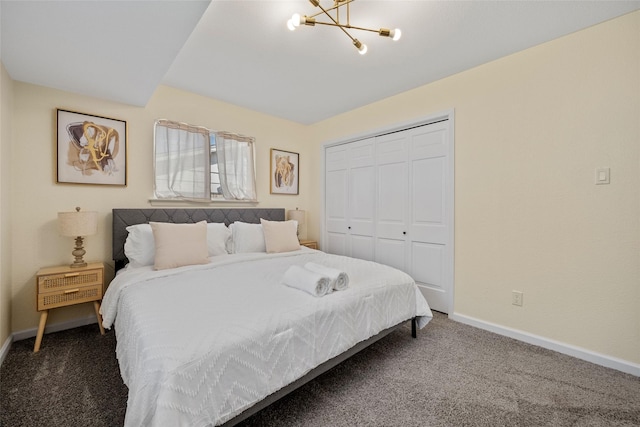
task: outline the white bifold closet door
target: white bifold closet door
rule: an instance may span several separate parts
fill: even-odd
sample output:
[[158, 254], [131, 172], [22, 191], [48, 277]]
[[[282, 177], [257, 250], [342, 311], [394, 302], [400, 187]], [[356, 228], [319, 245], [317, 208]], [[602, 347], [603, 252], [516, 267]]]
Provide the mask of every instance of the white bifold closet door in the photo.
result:
[[448, 249], [451, 223], [447, 211], [447, 197], [453, 197], [447, 192], [448, 162], [448, 126], [445, 121], [382, 136], [376, 139], [377, 192], [376, 203], [375, 260], [406, 272], [414, 278], [432, 308], [439, 311], [448, 312], [451, 283], [447, 273], [451, 255]]
[[323, 251], [371, 260], [395, 267], [411, 275], [434, 310], [449, 312], [453, 282], [453, 260], [452, 239], [453, 215], [451, 211], [453, 192], [450, 152], [449, 121], [439, 122], [326, 148], [325, 153], [325, 234]]
[[326, 238], [324, 248], [326, 252], [368, 260], [374, 260], [375, 194], [375, 187], [371, 185], [375, 178], [374, 137], [364, 140], [328, 148], [326, 152], [325, 191], [326, 195], [325, 204]]

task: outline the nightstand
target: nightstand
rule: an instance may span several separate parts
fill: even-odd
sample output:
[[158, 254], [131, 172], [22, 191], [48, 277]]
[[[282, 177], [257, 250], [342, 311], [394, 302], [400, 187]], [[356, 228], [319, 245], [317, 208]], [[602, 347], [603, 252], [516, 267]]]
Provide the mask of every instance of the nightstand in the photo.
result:
[[313, 240], [300, 240], [300, 245], [303, 246], [313, 249], [318, 249], [318, 246], [317, 241]]
[[68, 265], [55, 267], [41, 268], [37, 274], [37, 311], [41, 312], [40, 320], [34, 348], [34, 352], [39, 352], [48, 315], [48, 310], [88, 302], [93, 302], [96, 315], [101, 334], [105, 334], [99, 310], [100, 306], [99, 302], [102, 298], [104, 290], [104, 263], [88, 263], [86, 267], [73, 268]]

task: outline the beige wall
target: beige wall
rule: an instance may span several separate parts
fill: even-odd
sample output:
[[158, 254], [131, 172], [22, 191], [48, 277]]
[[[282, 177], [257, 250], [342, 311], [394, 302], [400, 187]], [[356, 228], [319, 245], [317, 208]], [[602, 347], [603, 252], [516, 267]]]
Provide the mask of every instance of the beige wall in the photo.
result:
[[10, 197], [11, 191], [11, 147], [12, 87], [13, 83], [1, 62], [0, 63], [0, 348], [12, 333], [10, 321], [11, 311], [11, 216], [12, 209]]
[[[114, 207], [146, 207], [152, 194], [152, 126], [154, 118], [163, 117], [256, 136], [260, 207], [306, 208], [310, 213], [309, 237], [318, 237], [321, 181], [321, 143], [455, 108], [455, 287], [455, 312], [640, 364], [640, 230], [640, 124], [640, 11], [600, 25], [307, 127], [161, 86], [146, 108], [135, 108], [13, 81], [11, 163], [17, 165], [12, 172], [12, 332], [36, 327], [34, 274], [39, 267], [69, 262], [72, 241], [56, 234], [56, 213], [78, 205], [101, 212], [100, 234], [86, 238], [87, 259], [110, 260], [110, 210]], [[129, 132], [129, 185], [125, 188], [55, 185], [55, 107], [128, 120]], [[268, 151], [271, 146], [301, 153], [302, 172], [300, 197], [268, 195]], [[50, 324], [92, 314], [88, 306], [52, 311]], [[594, 186], [595, 167], [611, 167], [611, 185]], [[524, 291], [524, 307], [511, 306], [511, 290]]]
[[[555, 340], [609, 356], [640, 364], [640, 113], [640, 11], [585, 30], [313, 125], [310, 130], [318, 153], [323, 142], [455, 108], [455, 313]], [[611, 185], [593, 185], [596, 167], [611, 167]], [[524, 307], [511, 306], [511, 290], [524, 291]], [[319, 200], [310, 208], [320, 210]]]
[[[15, 97], [13, 126], [15, 130], [12, 142], [12, 163], [19, 166], [13, 170], [13, 189], [12, 254], [13, 258], [12, 329], [15, 332], [37, 327], [38, 315], [35, 309], [35, 275], [39, 267], [71, 263], [72, 239], [59, 236], [56, 227], [57, 212], [73, 210], [75, 206], [98, 211], [100, 215], [99, 234], [85, 238], [86, 260], [111, 261], [111, 209], [115, 207], [150, 207], [149, 200], [153, 193], [152, 151], [153, 123], [156, 118], [166, 118], [249, 135], [256, 136], [256, 165], [259, 207], [307, 208], [311, 198], [311, 176], [303, 168], [300, 180], [300, 196], [273, 196], [269, 194], [269, 148], [277, 148], [300, 153], [302, 168], [313, 157], [306, 141], [304, 126], [170, 88], [160, 87], [144, 109], [81, 96], [24, 83], [14, 82]], [[56, 107], [125, 120], [128, 127], [128, 187], [55, 184], [55, 139]], [[93, 316], [91, 304], [54, 310], [50, 313], [48, 325], [76, 318]]]

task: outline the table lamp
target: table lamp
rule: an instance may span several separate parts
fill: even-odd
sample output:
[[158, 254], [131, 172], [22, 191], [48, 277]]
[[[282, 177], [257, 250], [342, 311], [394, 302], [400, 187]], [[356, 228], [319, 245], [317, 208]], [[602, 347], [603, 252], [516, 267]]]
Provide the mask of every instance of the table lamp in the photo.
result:
[[59, 231], [62, 236], [75, 237], [75, 247], [71, 254], [75, 257], [75, 261], [69, 266], [73, 268], [86, 267], [87, 263], [82, 259], [86, 252], [83, 247], [83, 242], [84, 236], [92, 235], [97, 232], [98, 212], [81, 211], [81, 207], [76, 207], [76, 212], [58, 212], [58, 221]]
[[306, 221], [306, 214], [305, 210], [299, 210], [297, 207], [296, 210], [291, 210], [287, 212], [288, 220], [295, 220], [298, 222], [297, 233], [299, 240], [306, 238], [306, 228], [304, 228]]

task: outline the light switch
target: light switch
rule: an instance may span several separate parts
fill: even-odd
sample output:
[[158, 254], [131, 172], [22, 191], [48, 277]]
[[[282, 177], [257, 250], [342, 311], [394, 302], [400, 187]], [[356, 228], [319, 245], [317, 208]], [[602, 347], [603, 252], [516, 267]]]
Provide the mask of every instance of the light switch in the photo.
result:
[[610, 182], [610, 168], [596, 168], [596, 171], [595, 184], [599, 185], [600, 184], [609, 184]]

